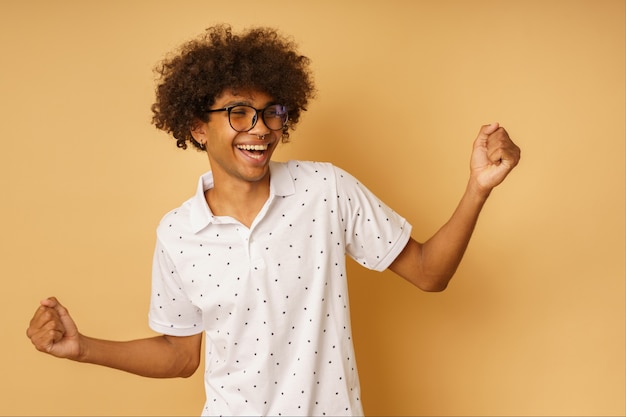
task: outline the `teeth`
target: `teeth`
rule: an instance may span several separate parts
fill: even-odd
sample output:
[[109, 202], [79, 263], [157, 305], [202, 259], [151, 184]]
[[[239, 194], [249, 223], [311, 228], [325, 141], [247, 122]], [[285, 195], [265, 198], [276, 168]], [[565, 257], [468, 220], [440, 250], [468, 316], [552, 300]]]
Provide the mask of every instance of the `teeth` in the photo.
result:
[[250, 151], [264, 151], [268, 149], [268, 145], [266, 144], [264, 145], [237, 145], [237, 148], [240, 149]]

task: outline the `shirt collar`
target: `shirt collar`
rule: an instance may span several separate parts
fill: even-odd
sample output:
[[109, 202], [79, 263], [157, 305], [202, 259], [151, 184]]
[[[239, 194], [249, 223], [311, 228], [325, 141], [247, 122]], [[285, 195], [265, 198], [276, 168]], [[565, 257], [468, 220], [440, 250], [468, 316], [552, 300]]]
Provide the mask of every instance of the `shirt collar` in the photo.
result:
[[[210, 171], [200, 176], [195, 194], [190, 201], [190, 219], [192, 231], [196, 234], [210, 224], [219, 222], [218, 217], [214, 216], [209, 207], [205, 197], [205, 191], [213, 187], [214, 184], [212, 172]], [[295, 193], [295, 186], [293, 178], [288, 168], [286, 163], [270, 161], [270, 199], [274, 196], [287, 196]]]

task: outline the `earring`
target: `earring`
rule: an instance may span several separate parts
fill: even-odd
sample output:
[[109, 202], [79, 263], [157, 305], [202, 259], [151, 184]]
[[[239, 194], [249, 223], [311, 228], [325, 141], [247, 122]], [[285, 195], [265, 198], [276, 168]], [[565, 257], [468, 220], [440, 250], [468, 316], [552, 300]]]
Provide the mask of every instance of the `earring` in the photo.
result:
[[194, 136], [189, 135], [189, 140], [201, 150], [204, 151], [206, 150], [206, 147], [204, 142], [199, 142], [192, 137]]

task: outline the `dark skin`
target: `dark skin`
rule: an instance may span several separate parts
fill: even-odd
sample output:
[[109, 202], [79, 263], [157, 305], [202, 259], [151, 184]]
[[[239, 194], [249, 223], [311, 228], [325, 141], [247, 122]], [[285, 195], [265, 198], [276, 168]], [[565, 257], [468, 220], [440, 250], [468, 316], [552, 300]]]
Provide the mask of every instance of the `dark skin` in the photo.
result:
[[[457, 269], [469, 242], [481, 210], [494, 187], [500, 184], [519, 162], [520, 150], [511, 140], [505, 129], [496, 124], [481, 126], [473, 146], [470, 161], [470, 174], [466, 189], [453, 215], [432, 237], [422, 243], [411, 238], [401, 253], [388, 268], [424, 291], [443, 291]], [[56, 298], [52, 297], [42, 301], [35, 313], [27, 330], [27, 335], [38, 350], [62, 358], [97, 364], [149, 377], [187, 377], [193, 374], [200, 363], [202, 333], [184, 337], [164, 335], [124, 342], [95, 339], [81, 334], [66, 308]], [[280, 140], [281, 132], [271, 131], [260, 121], [248, 132], [236, 132], [229, 127], [226, 113], [213, 117], [207, 122], [197, 121], [190, 133], [197, 142], [205, 145], [214, 176], [214, 187], [204, 194], [214, 214], [234, 217], [246, 226], [250, 225], [269, 196], [269, 163], [272, 154]], [[236, 93], [227, 90], [216, 99], [213, 108], [221, 108], [233, 103], [244, 102], [261, 109], [273, 100], [265, 93], [253, 90]], [[253, 144], [265, 147], [264, 151], [248, 152], [245, 148]]]

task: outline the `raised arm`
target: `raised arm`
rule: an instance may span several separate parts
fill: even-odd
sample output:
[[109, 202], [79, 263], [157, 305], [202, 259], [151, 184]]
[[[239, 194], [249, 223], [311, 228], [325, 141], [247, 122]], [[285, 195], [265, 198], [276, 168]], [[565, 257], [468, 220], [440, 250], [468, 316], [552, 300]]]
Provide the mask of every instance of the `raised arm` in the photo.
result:
[[460, 263], [471, 237], [481, 210], [493, 188], [500, 184], [520, 160], [520, 150], [511, 140], [506, 130], [495, 123], [490, 125], [482, 126], [474, 143], [470, 163], [470, 177], [465, 191], [458, 206], [449, 220], [429, 239], [422, 244], [411, 238], [405, 248], [389, 268], [421, 289], [428, 291], [441, 291], [445, 289]]
[[200, 362], [201, 334], [185, 337], [177, 337], [164, 335], [155, 337], [122, 342], [97, 339], [82, 335], [65, 307], [52, 297], [42, 301], [40, 306], [36, 311], [27, 330], [27, 335], [38, 350], [60, 358], [66, 358], [76, 361], [96, 364], [121, 370], [143, 376], [159, 378], [174, 377], [188, 377], [194, 373]]

